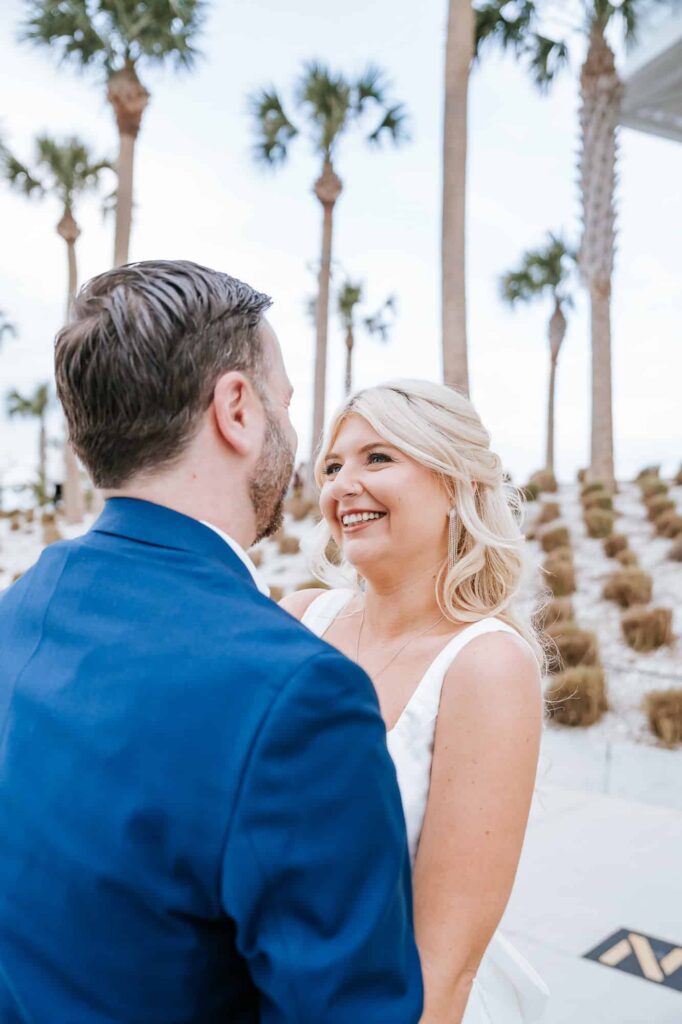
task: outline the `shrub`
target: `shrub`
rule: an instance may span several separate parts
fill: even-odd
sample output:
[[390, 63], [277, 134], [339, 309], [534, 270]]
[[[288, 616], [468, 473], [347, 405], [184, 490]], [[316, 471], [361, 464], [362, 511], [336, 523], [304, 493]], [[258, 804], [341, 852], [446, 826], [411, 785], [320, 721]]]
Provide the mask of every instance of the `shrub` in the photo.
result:
[[608, 510], [597, 508], [592, 508], [585, 511], [584, 520], [588, 535], [593, 538], [604, 538], [608, 536], [612, 533], [615, 516], [613, 512]]
[[558, 490], [558, 485], [554, 473], [548, 469], [543, 469], [533, 473], [530, 478], [529, 484], [536, 484], [540, 492], [545, 492], [556, 493]]
[[652, 732], [667, 745], [672, 747], [682, 742], [682, 689], [671, 689], [664, 691], [653, 691], [645, 695], [644, 708]]
[[581, 500], [584, 500], [588, 495], [596, 493], [604, 493], [609, 494], [610, 492], [605, 483], [599, 480], [593, 480], [584, 482], [581, 491]]
[[569, 621], [558, 621], [544, 630], [556, 645], [558, 658], [553, 659], [552, 671], [560, 672], [569, 667], [588, 666], [598, 665], [598, 654], [597, 639], [595, 633], [583, 629], [573, 622]]
[[635, 552], [626, 548], [618, 553], [616, 556], [616, 560], [625, 568], [637, 567], [639, 564], [638, 558]]
[[270, 597], [274, 602], [279, 603], [282, 599], [284, 595], [284, 589], [280, 586], [274, 585], [270, 587]]
[[675, 561], [682, 562], [682, 536], [675, 541], [670, 550], [668, 555], [669, 559]]
[[652, 579], [650, 575], [640, 569], [633, 568], [619, 570], [613, 573], [607, 580], [603, 590], [604, 599], [616, 601], [622, 607], [627, 608], [650, 601], [652, 594]]
[[260, 550], [248, 551], [249, 557], [254, 565], [257, 569], [262, 565], [263, 557], [263, 552]]
[[628, 539], [625, 535], [615, 533], [604, 539], [603, 547], [605, 554], [609, 557], [614, 557], [628, 548]]
[[641, 480], [640, 485], [641, 494], [644, 499], [659, 495], [667, 495], [668, 491], [668, 485], [662, 480], [657, 477], [646, 477]]
[[630, 647], [639, 652], [647, 652], [671, 643], [673, 639], [672, 626], [672, 611], [666, 608], [639, 607], [635, 606], [624, 613], [621, 620], [622, 630], [626, 641]]
[[13, 574], [12, 579], [12, 583], [14, 583], [19, 580], [22, 576], [24, 574], [20, 571], [18, 571]]
[[33, 524], [35, 520], [35, 513], [34, 509], [28, 509], [25, 513], [25, 522], [28, 524]]
[[533, 617], [533, 623], [536, 629], [541, 631], [548, 629], [557, 623], [562, 622], [568, 622], [574, 619], [573, 605], [569, 596], [564, 597], [554, 597], [538, 608]]
[[674, 509], [670, 509], [661, 513], [656, 519], [654, 524], [657, 533], [662, 536], [668, 538], [675, 538], [682, 533], [682, 516]]
[[660, 465], [653, 465], [642, 468], [635, 478], [636, 482], [640, 482], [646, 478], [659, 477], [660, 471]]
[[667, 511], [675, 511], [675, 504], [673, 500], [664, 495], [656, 495], [647, 499], [645, 503], [647, 510], [648, 519], [653, 522], [657, 521], [658, 516]]
[[54, 512], [48, 511], [46, 510], [41, 513], [40, 520], [43, 526], [55, 523], [56, 517]]
[[586, 495], [582, 503], [585, 510], [596, 508], [613, 511], [613, 498], [608, 492], [602, 491], [596, 491]]
[[548, 586], [553, 596], [558, 597], [568, 596], [576, 591], [576, 584], [575, 570], [571, 558], [556, 550], [545, 560], [544, 567]]
[[292, 517], [296, 521], [301, 521], [308, 517], [317, 507], [316, 502], [311, 499], [307, 499], [298, 495], [294, 495], [286, 502], [286, 510]]
[[519, 488], [519, 492], [525, 502], [532, 502], [537, 500], [541, 489], [535, 484], [530, 482], [524, 487]]
[[286, 535], [284, 535], [279, 540], [278, 545], [279, 553], [283, 555], [296, 555], [300, 550], [300, 543], [298, 538]]
[[19, 520], [17, 519], [12, 519], [10, 523], [10, 530], [13, 531], [17, 531], [19, 530], [21, 525]]
[[540, 542], [543, 549], [547, 554], [561, 547], [565, 547], [570, 545], [570, 535], [567, 526], [550, 526], [541, 531], [539, 535]]
[[682, 464], [674, 478], [674, 483], [678, 486], [682, 486]]
[[48, 521], [43, 526], [43, 537], [42, 537], [44, 546], [48, 546], [61, 540], [62, 536], [59, 529], [54, 521]]
[[587, 468], [580, 468], [577, 473], [577, 481], [581, 484], [585, 482], [587, 474]]
[[556, 721], [567, 726], [588, 726], [597, 722], [608, 709], [604, 670], [597, 666], [582, 666], [569, 669], [565, 672], [555, 677], [550, 688], [545, 692], [548, 703], [548, 714]]
[[552, 522], [561, 517], [561, 512], [560, 505], [556, 502], [546, 502], [541, 505], [539, 515], [537, 519], [537, 524], [542, 525]]

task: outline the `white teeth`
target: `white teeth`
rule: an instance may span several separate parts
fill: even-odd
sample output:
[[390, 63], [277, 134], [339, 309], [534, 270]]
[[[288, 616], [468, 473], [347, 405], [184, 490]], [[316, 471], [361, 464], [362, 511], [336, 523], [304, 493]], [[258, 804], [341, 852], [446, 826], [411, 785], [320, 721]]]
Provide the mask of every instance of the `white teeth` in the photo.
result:
[[382, 513], [367, 512], [359, 513], [348, 515], [344, 515], [342, 518], [342, 522], [344, 526], [354, 525], [356, 523], [381, 518]]

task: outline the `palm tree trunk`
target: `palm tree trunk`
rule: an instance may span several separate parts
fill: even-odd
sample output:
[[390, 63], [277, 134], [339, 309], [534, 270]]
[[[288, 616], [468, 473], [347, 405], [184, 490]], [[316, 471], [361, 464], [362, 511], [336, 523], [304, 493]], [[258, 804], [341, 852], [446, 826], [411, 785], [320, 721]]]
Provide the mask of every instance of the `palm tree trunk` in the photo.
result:
[[444, 382], [469, 394], [466, 320], [465, 259], [465, 229], [468, 85], [470, 67], [474, 50], [474, 16], [470, 0], [449, 0], [445, 69], [445, 90], [443, 150], [442, 215], [442, 337]]
[[[81, 522], [84, 516], [84, 503], [79, 468], [75, 453], [68, 438], [68, 426], [64, 421], [64, 432], [65, 436], [63, 452], [64, 459], [63, 474], [63, 491], [64, 513], [67, 522], [71, 524]], [[59, 234], [65, 240], [67, 248], [68, 276], [68, 285], [66, 311], [66, 322], [71, 318], [73, 301], [76, 293], [78, 281], [76, 251], [76, 242], [81, 232], [70, 209], [66, 209], [57, 229]]]
[[119, 266], [128, 262], [129, 248], [131, 229], [133, 200], [133, 175], [135, 138], [128, 134], [119, 134], [119, 154], [117, 166], [118, 176], [118, 183], [116, 207], [114, 249], [114, 266]]
[[581, 274], [589, 292], [591, 311], [592, 383], [591, 457], [590, 476], [613, 486], [615, 481], [613, 448], [610, 302], [615, 243], [615, 220], [614, 197], [616, 177], [616, 134], [623, 88], [616, 70], [613, 52], [605, 38], [603, 25], [596, 20], [591, 29], [588, 52], [581, 71], [581, 144], [580, 175], [582, 199], [583, 229], [579, 260]]
[[315, 192], [323, 207], [323, 224], [321, 257], [318, 281], [318, 298], [316, 310], [316, 338], [313, 415], [313, 429], [311, 443], [311, 457], [308, 463], [312, 469], [314, 461], [314, 454], [323, 433], [325, 414], [326, 378], [326, 366], [328, 331], [329, 295], [331, 271], [333, 227], [333, 212], [335, 203], [341, 193], [342, 185], [329, 160], [325, 160], [322, 174], [315, 184]]
[[114, 267], [128, 262], [133, 202], [133, 178], [135, 142], [140, 129], [142, 116], [151, 97], [138, 78], [133, 62], [128, 62], [124, 68], [112, 74], [109, 78], [107, 96], [114, 110], [119, 133], [119, 155], [117, 167], [118, 179], [114, 250]]
[[352, 386], [352, 357], [354, 342], [353, 330], [352, 327], [348, 327], [346, 338], [346, 350], [345, 387], [345, 395], [348, 396], [350, 394]]
[[615, 482], [613, 446], [612, 409], [611, 325], [610, 320], [610, 282], [595, 282], [590, 289], [592, 352], [592, 409], [590, 474], [592, 478], [602, 480], [612, 487]]
[[550, 366], [547, 423], [546, 454], [546, 466], [554, 475], [555, 449], [555, 408], [556, 374], [560, 349], [565, 336], [566, 328], [566, 321], [559, 301], [555, 300], [554, 310], [549, 322]]

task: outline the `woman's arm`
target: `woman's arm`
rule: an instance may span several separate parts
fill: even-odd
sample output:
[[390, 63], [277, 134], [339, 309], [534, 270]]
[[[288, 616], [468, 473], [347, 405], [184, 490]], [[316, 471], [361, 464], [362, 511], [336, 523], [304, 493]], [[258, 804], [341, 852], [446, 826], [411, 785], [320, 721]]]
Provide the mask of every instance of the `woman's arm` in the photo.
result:
[[445, 679], [436, 731], [429, 798], [414, 870], [414, 905], [416, 936], [424, 974], [425, 1008], [421, 1024], [460, 1024], [478, 965], [506, 907], [518, 865], [535, 781], [543, 712], [540, 672], [531, 650], [518, 638], [502, 632], [483, 636], [470, 642], [457, 657]]

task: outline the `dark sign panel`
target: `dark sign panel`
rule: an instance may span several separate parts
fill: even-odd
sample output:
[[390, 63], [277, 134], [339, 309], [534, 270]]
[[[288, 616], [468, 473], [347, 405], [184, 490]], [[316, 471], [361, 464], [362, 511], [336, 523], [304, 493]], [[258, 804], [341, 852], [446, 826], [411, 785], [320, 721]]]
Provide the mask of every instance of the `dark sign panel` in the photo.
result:
[[610, 936], [589, 952], [584, 957], [658, 984], [664, 985], [682, 992], [682, 946], [625, 929], [621, 929]]

